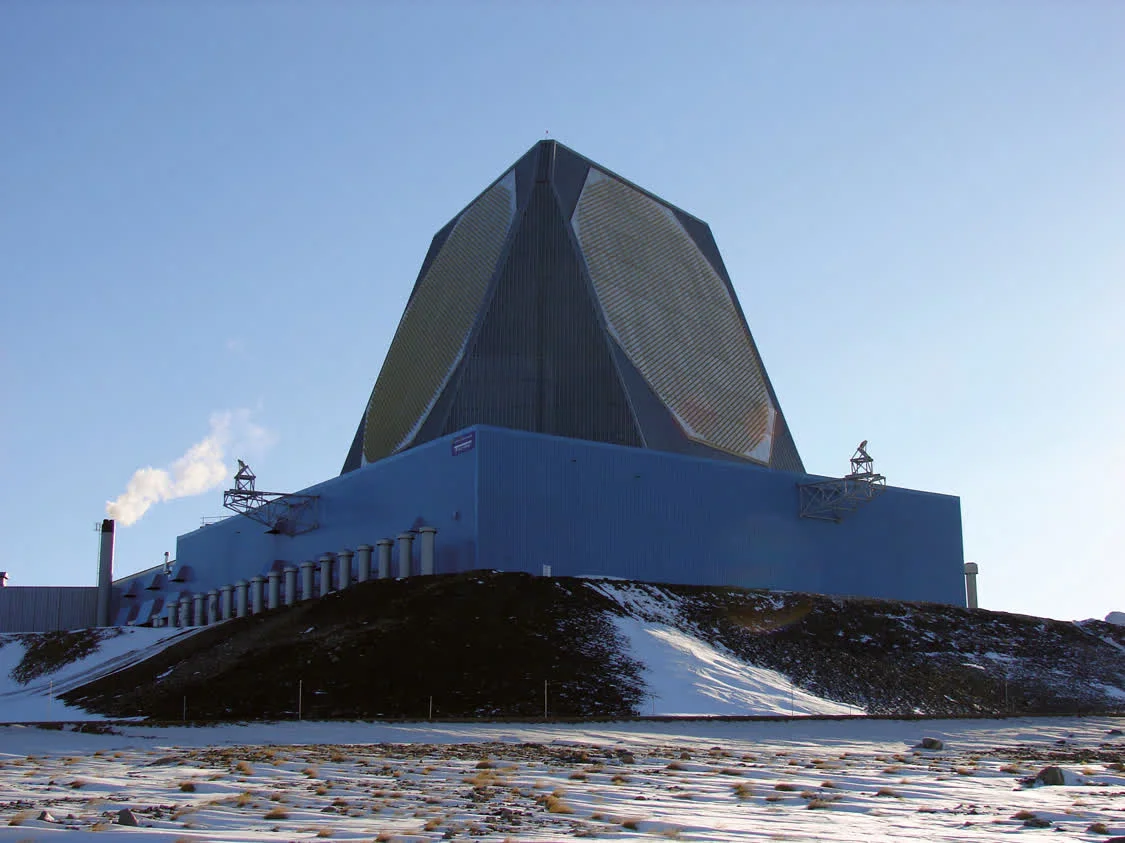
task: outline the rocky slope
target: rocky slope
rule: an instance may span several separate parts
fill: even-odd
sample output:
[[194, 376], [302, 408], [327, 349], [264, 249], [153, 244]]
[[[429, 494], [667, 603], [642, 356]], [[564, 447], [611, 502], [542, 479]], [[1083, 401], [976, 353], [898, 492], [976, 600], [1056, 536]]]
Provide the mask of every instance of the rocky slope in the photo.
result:
[[1099, 622], [1070, 623], [982, 610], [798, 594], [473, 572], [458, 575], [369, 582], [315, 601], [223, 623], [175, 643], [154, 657], [67, 693], [66, 701], [107, 715], [180, 720], [186, 703], [188, 719], [292, 718], [298, 710], [307, 718], [420, 718], [441, 717], [542, 717], [545, 689], [551, 717], [620, 717], [646, 712], [646, 668], [622, 631], [621, 618], [676, 633], [746, 665], [778, 671], [808, 693], [879, 714], [968, 715], [1005, 711], [1031, 713], [1125, 710], [1125, 628]]

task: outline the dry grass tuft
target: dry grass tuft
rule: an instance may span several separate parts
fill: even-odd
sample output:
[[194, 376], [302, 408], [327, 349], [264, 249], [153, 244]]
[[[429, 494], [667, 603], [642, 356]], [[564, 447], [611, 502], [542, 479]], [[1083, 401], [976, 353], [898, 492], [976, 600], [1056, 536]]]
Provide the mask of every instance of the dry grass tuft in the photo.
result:
[[254, 775], [254, 770], [251, 764], [245, 760], [241, 760], [236, 763], [234, 770], [244, 775], [249, 776]]
[[891, 788], [887, 787], [882, 787], [874, 794], [878, 797], [886, 797], [901, 798], [900, 794]]
[[735, 797], [741, 800], [751, 799], [753, 795], [753, 789], [750, 783], [746, 782], [741, 782], [733, 785], [733, 789]]
[[797, 786], [790, 783], [781, 782], [774, 785], [774, 790], [778, 791], [791, 792], [797, 790]]
[[7, 824], [10, 826], [20, 826], [25, 822], [36, 816], [35, 812], [26, 810], [19, 812], [10, 819]]
[[559, 797], [552, 794], [547, 796], [545, 800], [545, 804], [549, 813], [558, 814], [573, 814], [573, 809]]
[[267, 812], [264, 816], [265, 819], [272, 820], [281, 820], [288, 819], [289, 815], [287, 811], [280, 807], [274, 807]]
[[1109, 834], [1108, 826], [1103, 822], [1094, 822], [1086, 830], [1088, 833], [1105, 835]]
[[814, 798], [807, 803], [806, 808], [812, 810], [821, 810], [830, 808], [831, 802], [826, 800]]
[[1012, 815], [1011, 819], [1021, 821], [1031, 819], [1036, 817], [1036, 813], [1029, 810], [1023, 809]]
[[181, 792], [188, 792], [188, 793], [196, 791], [196, 786], [194, 782], [190, 781], [184, 781], [179, 783], [178, 787]]

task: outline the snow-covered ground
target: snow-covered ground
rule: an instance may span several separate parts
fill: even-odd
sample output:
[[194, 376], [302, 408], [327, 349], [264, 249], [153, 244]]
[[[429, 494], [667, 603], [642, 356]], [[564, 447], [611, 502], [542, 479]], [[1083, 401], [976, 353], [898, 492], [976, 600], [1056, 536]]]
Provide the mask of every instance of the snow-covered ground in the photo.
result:
[[[0, 841], [66, 839], [196, 841], [240, 841], [316, 839], [422, 841], [448, 839], [543, 841], [589, 837], [617, 840], [673, 839], [707, 841], [770, 840], [988, 840], [1060, 829], [1067, 839], [1096, 840], [1125, 832], [1125, 748], [1115, 720], [1054, 718], [987, 721], [798, 720], [767, 722], [687, 721], [590, 724], [449, 724], [287, 723], [199, 728], [122, 727], [119, 734], [91, 734], [0, 726]], [[1019, 782], [1051, 761], [1066, 768], [1068, 786], [1022, 787]], [[124, 828], [113, 821], [126, 808], [133, 811], [141, 827]], [[923, 736], [945, 741], [940, 751], [915, 748]]]
[[798, 688], [779, 672], [749, 665], [703, 641], [669, 625], [627, 617], [615, 618], [615, 625], [629, 645], [631, 655], [646, 665], [642, 675], [650, 695], [642, 713], [658, 715], [754, 715], [863, 714], [862, 709], [823, 699]]
[[175, 642], [199, 630], [193, 629], [125, 627], [105, 630], [97, 649], [87, 656], [23, 685], [13, 679], [12, 672], [20, 663], [26, 650], [23, 638], [18, 635], [0, 635], [0, 723], [86, 720], [103, 718], [66, 705], [56, 697], [60, 694], [131, 664], [145, 660]]

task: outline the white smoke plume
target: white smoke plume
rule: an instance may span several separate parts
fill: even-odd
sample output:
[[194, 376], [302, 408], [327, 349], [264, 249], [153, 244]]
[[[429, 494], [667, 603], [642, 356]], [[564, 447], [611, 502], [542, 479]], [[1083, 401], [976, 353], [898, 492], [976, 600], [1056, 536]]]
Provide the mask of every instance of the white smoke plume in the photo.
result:
[[210, 420], [210, 434], [200, 442], [192, 446], [166, 469], [149, 467], [141, 468], [134, 473], [122, 495], [106, 504], [106, 514], [124, 527], [135, 523], [156, 503], [200, 494], [220, 487], [234, 471], [226, 465], [226, 450], [233, 445], [260, 452], [273, 443], [275, 437], [263, 428], [251, 422], [249, 410], [238, 410], [213, 414]]

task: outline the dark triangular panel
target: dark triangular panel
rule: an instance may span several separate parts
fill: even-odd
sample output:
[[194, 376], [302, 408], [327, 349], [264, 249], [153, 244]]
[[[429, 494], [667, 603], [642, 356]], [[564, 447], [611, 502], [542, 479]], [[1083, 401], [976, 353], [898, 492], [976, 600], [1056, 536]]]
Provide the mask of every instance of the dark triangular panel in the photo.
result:
[[460, 216], [460, 214], [435, 234], [411, 292], [407, 302], [408, 306], [417, 291], [419, 283], [426, 275], [434, 259], [441, 249]]
[[548, 182], [536, 184], [500, 274], [484, 318], [471, 342], [456, 385], [457, 392], [442, 432], [447, 433], [475, 424], [486, 424], [575, 438], [638, 446], [642, 443], [585, 283], [562, 216]]
[[362, 466], [363, 435], [366, 423], [366, 414], [361, 419], [358, 426], [352, 443], [341, 471], [342, 474], [358, 469]]
[[581, 156], [561, 144], [556, 144], [553, 182], [564, 218], [569, 220], [584, 186], [589, 168], [589, 162]]
[[615, 364], [627, 393], [645, 447], [650, 449], [742, 463], [747, 462], [736, 455], [710, 447], [687, 437], [673, 415], [648, 384], [617, 343], [610, 338], [609, 342]]
[[516, 163], [513, 168], [515, 172], [517, 203], [518, 208], [522, 209], [526, 206], [536, 179], [536, 165], [539, 155], [539, 143], [522, 156]]

